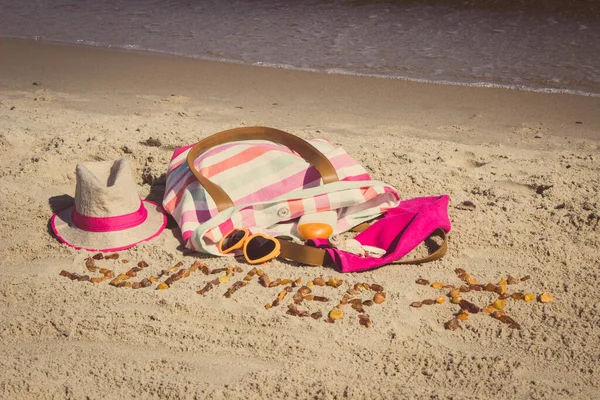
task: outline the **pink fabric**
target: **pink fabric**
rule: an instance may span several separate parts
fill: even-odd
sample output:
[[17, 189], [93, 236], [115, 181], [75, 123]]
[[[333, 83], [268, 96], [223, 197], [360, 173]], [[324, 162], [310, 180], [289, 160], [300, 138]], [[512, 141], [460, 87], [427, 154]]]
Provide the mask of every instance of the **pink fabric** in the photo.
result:
[[171, 160], [175, 159], [178, 155], [193, 147], [193, 143], [192, 145], [185, 146], [175, 149], [173, 154], [172, 155]]
[[448, 207], [449, 196], [443, 195], [434, 197], [424, 197], [403, 201], [395, 208], [389, 210], [384, 217], [373, 224], [354, 238], [362, 244], [381, 248], [387, 251], [382, 257], [362, 257], [358, 255], [334, 248], [327, 247], [327, 240], [318, 240], [310, 241], [309, 244], [324, 248], [328, 253], [336, 266], [341, 272], [358, 272], [376, 268], [401, 259], [421, 243], [435, 231], [439, 228], [449, 233], [451, 226], [447, 211]]
[[83, 230], [93, 232], [110, 232], [133, 228], [143, 223], [147, 217], [147, 211], [142, 201], [140, 201], [140, 206], [137, 211], [132, 213], [118, 216], [104, 217], [91, 217], [80, 214], [74, 206], [73, 208], [71, 216], [73, 224]]

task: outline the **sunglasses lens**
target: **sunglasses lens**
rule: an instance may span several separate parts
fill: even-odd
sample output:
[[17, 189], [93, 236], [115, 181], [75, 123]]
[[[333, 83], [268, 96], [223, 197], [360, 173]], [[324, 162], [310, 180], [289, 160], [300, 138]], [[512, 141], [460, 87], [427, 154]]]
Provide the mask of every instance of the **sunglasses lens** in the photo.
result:
[[256, 236], [249, 241], [246, 246], [246, 254], [249, 260], [257, 260], [266, 256], [273, 252], [276, 246], [274, 241], [260, 236]]
[[226, 237], [223, 240], [221, 249], [222, 251], [226, 251], [237, 244], [238, 243], [244, 238], [245, 234], [246, 233], [242, 230], [236, 230], [231, 233]]

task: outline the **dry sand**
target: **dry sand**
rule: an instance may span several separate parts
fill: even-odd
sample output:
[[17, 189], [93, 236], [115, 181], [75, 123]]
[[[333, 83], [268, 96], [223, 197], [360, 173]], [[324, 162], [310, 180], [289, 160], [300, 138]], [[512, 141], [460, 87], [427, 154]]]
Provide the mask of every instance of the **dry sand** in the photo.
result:
[[[323, 398], [600, 398], [600, 327], [598, 285], [600, 214], [600, 98], [421, 84], [389, 80], [308, 73], [94, 49], [1, 40], [0, 53], [0, 398]], [[319, 288], [314, 292], [333, 298], [329, 303], [311, 305], [311, 311], [329, 311], [349, 286], [360, 281], [384, 285], [388, 301], [367, 309], [374, 324], [368, 329], [359, 325], [356, 312], [346, 309], [347, 318], [334, 324], [286, 315], [285, 305], [265, 310], [280, 290], [263, 288], [255, 281], [226, 300], [225, 284], [203, 297], [195, 293], [208, 279], [199, 272], [175, 283], [169, 290], [129, 289], [72, 281], [58, 275], [62, 269], [84, 274], [87, 254], [63, 246], [47, 232], [51, 212], [75, 193], [75, 164], [81, 160], [109, 160], [124, 156], [131, 160], [141, 196], [159, 199], [171, 150], [227, 128], [252, 125], [274, 126], [304, 137], [325, 137], [342, 146], [377, 178], [395, 186], [404, 198], [447, 193], [452, 199], [449, 210], [453, 226], [448, 254], [440, 261], [418, 266], [391, 266], [360, 274], [340, 274], [330, 268], [299, 267], [277, 260], [264, 267], [272, 278], [338, 277], [346, 281], [340, 289]], [[511, 287], [511, 291], [551, 292], [555, 300], [548, 304], [508, 301], [506, 311], [522, 325], [516, 331], [483, 314], [473, 315], [456, 332], [443, 329], [458, 307], [448, 303], [415, 309], [409, 303], [446, 293], [414, 283], [417, 278], [459, 284], [454, 268], [464, 268], [484, 283], [509, 276], [532, 275], [530, 280]], [[175, 223], [157, 239], [119, 254], [131, 264], [109, 259], [97, 263], [122, 273], [140, 259], [150, 264], [145, 277], [182, 261], [187, 268], [198, 258], [213, 268], [230, 264], [249, 270], [249, 266], [229, 259], [206, 258], [183, 250]], [[464, 297], [484, 306], [491, 295], [467, 293]], [[142, 144], [149, 137], [160, 139], [160, 148]]]

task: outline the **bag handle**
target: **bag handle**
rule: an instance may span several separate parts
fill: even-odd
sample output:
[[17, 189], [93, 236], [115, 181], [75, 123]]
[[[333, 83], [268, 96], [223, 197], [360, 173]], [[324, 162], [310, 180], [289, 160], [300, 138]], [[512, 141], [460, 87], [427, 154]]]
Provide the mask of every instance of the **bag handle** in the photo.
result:
[[[323, 249], [300, 244], [285, 240], [279, 240], [281, 248], [280, 257], [305, 264], [319, 266], [326, 264], [327, 258], [327, 252]], [[443, 241], [439, 248], [432, 253], [424, 257], [412, 259], [408, 259], [391, 262], [387, 264], [398, 264], [402, 265], [419, 264], [434, 261], [443, 257], [446, 253], [448, 248], [447, 235], [445, 231], [441, 229], [436, 229], [429, 237], [436, 235], [442, 236]]]
[[215, 146], [231, 142], [250, 140], [264, 140], [283, 145], [296, 152], [306, 161], [317, 169], [321, 176], [324, 184], [335, 182], [339, 181], [336, 171], [330, 161], [316, 148], [306, 141], [287, 132], [272, 128], [259, 126], [230, 129], [216, 133], [196, 143], [190, 150], [187, 157], [187, 163], [189, 168], [200, 183], [212, 198], [216, 205], [219, 212], [223, 211], [234, 206], [233, 202], [221, 187], [202, 175], [194, 166], [194, 162], [197, 157], [204, 152]]

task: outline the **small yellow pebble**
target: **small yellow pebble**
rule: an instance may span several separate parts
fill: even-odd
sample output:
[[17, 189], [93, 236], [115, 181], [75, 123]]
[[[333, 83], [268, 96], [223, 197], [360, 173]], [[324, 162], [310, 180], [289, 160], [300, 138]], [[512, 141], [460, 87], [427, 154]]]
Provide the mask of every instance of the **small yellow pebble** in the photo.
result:
[[458, 296], [454, 297], [451, 298], [451, 303], [454, 304], [459, 304], [462, 299], [462, 297]]
[[482, 311], [486, 313], [492, 313], [494, 311], [494, 307], [490, 305], [489, 305], [482, 307]]
[[219, 280], [219, 282], [224, 283], [228, 282], [229, 278], [229, 276], [225, 275], [226, 276], [222, 276], [218, 278]]
[[444, 287], [444, 284], [440, 282], [435, 282], [431, 284], [431, 287], [435, 289], [440, 289]]
[[436, 303], [441, 304], [445, 302], [446, 300], [444, 296], [439, 296], [436, 300], [435, 299]]
[[463, 321], [468, 320], [468, 314], [464, 312], [461, 312], [457, 317], [458, 319], [463, 320]]
[[498, 284], [498, 285], [505, 286], [507, 285], [507, 281], [504, 279], [503, 279], [499, 281]]
[[495, 302], [491, 305], [495, 308], [499, 310], [505, 309], [504, 308], [506, 304], [506, 302], [507, 301], [498, 299], [499, 300], [493, 301]]
[[538, 298], [539, 301], [543, 303], [547, 303], [552, 301], [553, 299], [553, 298], [552, 294], [544, 292]]
[[449, 292], [449, 296], [453, 298], [455, 297], [459, 297], [460, 295], [460, 289], [456, 288]]
[[156, 290], [161, 290], [166, 289], [170, 288], [168, 287], [170, 286], [165, 283], [161, 283], [157, 286]]
[[329, 318], [332, 320], [339, 320], [343, 319], [344, 314], [342, 310], [338, 309], [334, 309], [329, 312]]
[[465, 280], [468, 284], [473, 285], [477, 284], [477, 281], [475, 277], [469, 276], [465, 278]]
[[529, 302], [533, 301], [535, 299], [535, 295], [532, 293], [525, 293], [524, 296], [524, 301]]

